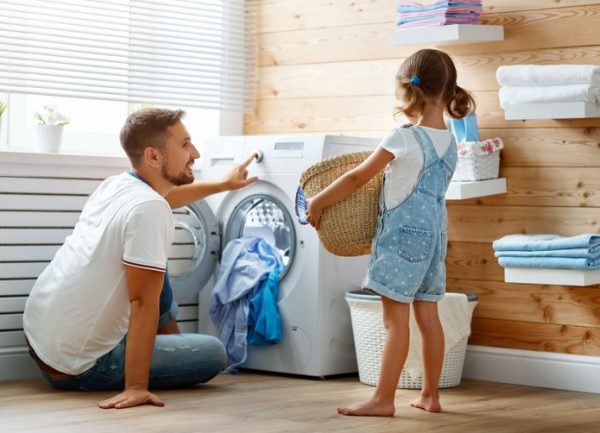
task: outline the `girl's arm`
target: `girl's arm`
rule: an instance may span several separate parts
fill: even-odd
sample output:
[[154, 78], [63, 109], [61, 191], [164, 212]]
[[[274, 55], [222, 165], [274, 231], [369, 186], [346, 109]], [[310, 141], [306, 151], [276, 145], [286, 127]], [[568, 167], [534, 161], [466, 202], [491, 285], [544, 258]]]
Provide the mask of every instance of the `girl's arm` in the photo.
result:
[[307, 213], [307, 219], [309, 223], [317, 229], [319, 228], [321, 215], [325, 208], [345, 199], [379, 173], [388, 163], [394, 159], [394, 155], [385, 149], [378, 147], [368, 158], [359, 165], [338, 178], [317, 195], [308, 200]]

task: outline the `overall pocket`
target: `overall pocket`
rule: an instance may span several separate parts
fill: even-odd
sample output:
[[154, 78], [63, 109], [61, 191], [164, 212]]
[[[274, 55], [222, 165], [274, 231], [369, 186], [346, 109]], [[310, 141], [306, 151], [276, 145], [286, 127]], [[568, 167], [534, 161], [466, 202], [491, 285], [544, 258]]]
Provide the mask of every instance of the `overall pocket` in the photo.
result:
[[398, 252], [401, 257], [410, 262], [421, 262], [427, 259], [430, 253], [433, 238], [433, 234], [432, 230], [403, 226], [399, 230], [399, 237]]

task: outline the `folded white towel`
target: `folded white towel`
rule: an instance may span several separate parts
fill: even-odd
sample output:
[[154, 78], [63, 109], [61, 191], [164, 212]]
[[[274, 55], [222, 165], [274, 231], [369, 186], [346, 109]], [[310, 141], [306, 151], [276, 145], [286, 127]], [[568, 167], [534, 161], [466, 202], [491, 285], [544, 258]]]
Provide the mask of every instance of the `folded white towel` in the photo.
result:
[[556, 102], [572, 102], [583, 101], [597, 104], [600, 103], [600, 87], [594, 87], [588, 84], [571, 84], [569, 85], [543, 86], [515, 87], [501, 87], [499, 91], [499, 96], [500, 106], [504, 109], [508, 105], [515, 105], [529, 103]]
[[[466, 295], [458, 293], [447, 293], [438, 304], [438, 310], [441, 323], [444, 330], [445, 344], [445, 354], [454, 349], [458, 343], [469, 336], [471, 332], [471, 320], [473, 309], [477, 301], [469, 301]], [[414, 316], [411, 304], [410, 335], [409, 352], [405, 363], [404, 368], [413, 381], [422, 376], [423, 372], [421, 350], [421, 340], [419, 331]]]
[[549, 86], [569, 84], [590, 84], [596, 86], [600, 86], [600, 66], [594, 65], [506, 65], [498, 67], [496, 74], [498, 83], [502, 86]]

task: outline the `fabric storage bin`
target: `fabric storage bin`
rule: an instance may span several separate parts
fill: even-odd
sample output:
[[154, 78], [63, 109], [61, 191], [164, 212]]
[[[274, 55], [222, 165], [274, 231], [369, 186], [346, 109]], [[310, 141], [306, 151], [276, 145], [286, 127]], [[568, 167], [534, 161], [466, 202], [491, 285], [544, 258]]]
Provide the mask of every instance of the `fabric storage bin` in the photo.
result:
[[[361, 291], [346, 292], [345, 298], [350, 308], [351, 318], [360, 382], [367, 385], [375, 386], [379, 377], [382, 352], [386, 336], [386, 331], [383, 324], [381, 296], [368, 294]], [[468, 335], [461, 337], [453, 346], [447, 348], [440, 377], [438, 384], [439, 388], [448, 388], [458, 386], [461, 380], [467, 346]], [[473, 294], [466, 295], [455, 293], [447, 293], [447, 296], [455, 297], [462, 296], [466, 299], [466, 307], [463, 312], [464, 317], [458, 318], [464, 326], [468, 327], [469, 335], [472, 313], [477, 303], [477, 296]], [[405, 363], [396, 388], [417, 389], [422, 387], [422, 374], [414, 379], [410, 374]], [[410, 337], [413, 342], [416, 338], [420, 342], [420, 335], [416, 325], [411, 306], [411, 324]], [[439, 304], [440, 319], [445, 331], [449, 328], [448, 323], [444, 316], [451, 317], [445, 313], [443, 299]], [[410, 347], [408, 359], [416, 355]]]
[[498, 178], [499, 173], [500, 151], [503, 147], [503, 141], [498, 137], [482, 141], [464, 142], [457, 143], [457, 151], [458, 157], [455, 171], [451, 180], [454, 181], [473, 181]]

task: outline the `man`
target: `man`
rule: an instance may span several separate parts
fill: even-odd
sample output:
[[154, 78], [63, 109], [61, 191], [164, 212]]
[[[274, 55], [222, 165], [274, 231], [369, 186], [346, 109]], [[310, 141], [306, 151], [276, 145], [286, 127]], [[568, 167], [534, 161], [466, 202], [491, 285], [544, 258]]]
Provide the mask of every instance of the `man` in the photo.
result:
[[61, 389], [98, 390], [123, 390], [118, 394], [99, 403], [100, 408], [123, 408], [146, 404], [164, 406], [164, 402], [148, 389], [186, 386], [209, 381], [225, 367], [226, 355], [224, 347], [216, 337], [198, 334], [180, 334], [175, 318], [177, 309], [166, 274], [167, 259], [174, 232], [172, 209], [188, 204], [214, 193], [241, 188], [257, 181], [256, 177], [249, 178], [247, 170], [255, 155], [233, 167], [221, 181], [194, 182], [192, 167], [195, 159], [200, 156], [181, 120], [185, 113], [179, 110], [147, 109], [129, 115], [120, 133], [121, 144], [131, 162], [132, 170], [106, 179], [89, 198], [73, 231], [37, 280], [29, 295], [24, 314], [24, 328], [31, 354], [49, 383]]

